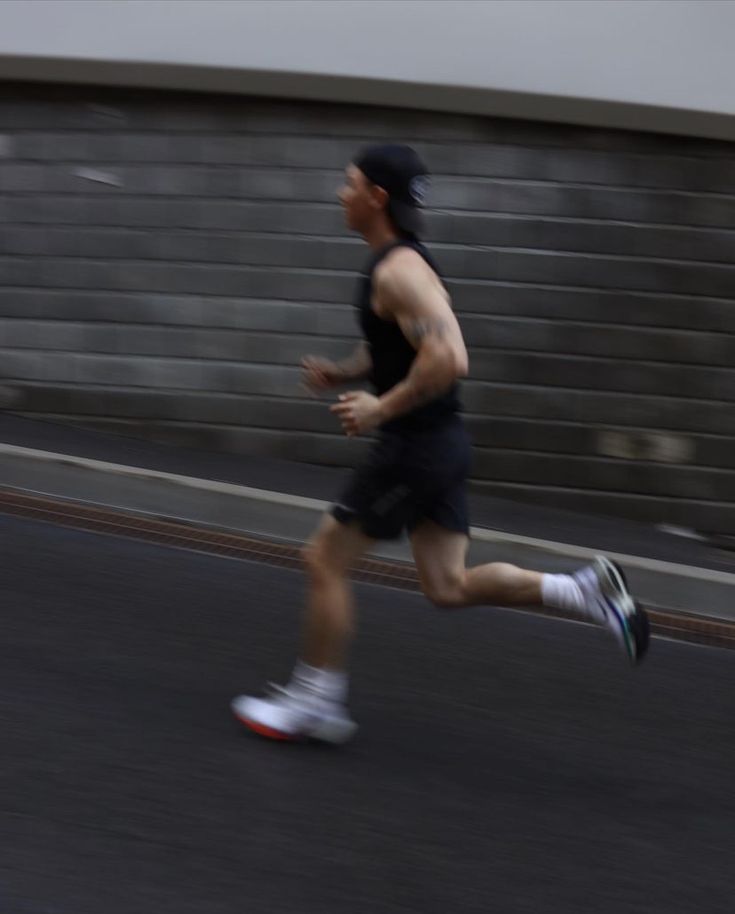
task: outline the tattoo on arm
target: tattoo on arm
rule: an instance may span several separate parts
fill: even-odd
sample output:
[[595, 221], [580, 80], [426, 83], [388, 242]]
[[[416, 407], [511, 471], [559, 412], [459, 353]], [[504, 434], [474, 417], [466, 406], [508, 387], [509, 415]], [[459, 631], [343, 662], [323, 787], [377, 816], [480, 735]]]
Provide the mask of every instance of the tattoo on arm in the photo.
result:
[[425, 338], [432, 336], [438, 339], [443, 339], [446, 335], [449, 328], [449, 323], [446, 319], [438, 318], [423, 319], [414, 320], [406, 327], [405, 334], [408, 340], [411, 344], [416, 346]]

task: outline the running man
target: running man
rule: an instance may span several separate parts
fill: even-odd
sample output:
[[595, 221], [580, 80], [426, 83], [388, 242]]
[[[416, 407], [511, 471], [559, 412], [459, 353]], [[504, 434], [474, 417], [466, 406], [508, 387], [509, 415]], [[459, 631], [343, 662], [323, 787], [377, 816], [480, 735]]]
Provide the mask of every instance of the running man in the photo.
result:
[[349, 359], [338, 363], [311, 356], [303, 360], [306, 383], [316, 392], [369, 378], [376, 392], [356, 391], [341, 394], [331, 410], [348, 436], [379, 432], [366, 463], [358, 470], [302, 552], [309, 586], [301, 654], [289, 683], [263, 698], [239, 696], [231, 704], [237, 720], [263, 736], [286, 740], [313, 738], [334, 743], [346, 742], [357, 729], [347, 710], [347, 657], [355, 613], [348, 576], [352, 565], [379, 540], [397, 538], [407, 529], [421, 586], [426, 597], [438, 607], [495, 606], [544, 606], [575, 611], [610, 630], [633, 665], [643, 657], [649, 644], [646, 612], [631, 598], [621, 571], [603, 556], [572, 575], [537, 573], [500, 562], [465, 568], [469, 529], [465, 489], [470, 457], [470, 441], [459, 413], [458, 380], [468, 374], [468, 358], [462, 334], [434, 262], [418, 239], [427, 171], [417, 154], [407, 146], [390, 145], [367, 148], [349, 166], [339, 196], [349, 228], [361, 234], [373, 253], [359, 285], [357, 305], [364, 340]]

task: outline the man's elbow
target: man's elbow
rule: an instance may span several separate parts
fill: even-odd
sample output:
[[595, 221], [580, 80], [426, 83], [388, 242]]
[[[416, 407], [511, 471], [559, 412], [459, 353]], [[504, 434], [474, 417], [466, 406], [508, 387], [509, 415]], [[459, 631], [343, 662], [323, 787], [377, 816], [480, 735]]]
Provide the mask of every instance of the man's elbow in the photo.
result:
[[453, 354], [442, 361], [441, 365], [437, 366], [436, 377], [441, 378], [446, 386], [450, 386], [458, 380], [467, 376], [468, 372], [468, 362], [466, 358], [463, 359]]
[[466, 377], [469, 371], [469, 361], [466, 349], [463, 346], [461, 349], [457, 348], [453, 350], [452, 354], [453, 358], [453, 363], [455, 378], [458, 379]]
[[469, 370], [469, 361], [466, 353], [463, 355], [459, 355], [455, 357], [455, 362], [454, 369], [456, 378], [460, 379], [468, 376]]
[[426, 350], [427, 366], [432, 365], [430, 372], [435, 376], [437, 380], [442, 379], [448, 386], [459, 379], [467, 376], [469, 368], [468, 359], [466, 351], [458, 352], [456, 348], [445, 344], [440, 347], [433, 347], [431, 351]]
[[450, 383], [467, 376], [469, 368], [467, 353], [459, 353], [453, 350], [449, 350], [444, 353], [442, 361], [442, 373]]

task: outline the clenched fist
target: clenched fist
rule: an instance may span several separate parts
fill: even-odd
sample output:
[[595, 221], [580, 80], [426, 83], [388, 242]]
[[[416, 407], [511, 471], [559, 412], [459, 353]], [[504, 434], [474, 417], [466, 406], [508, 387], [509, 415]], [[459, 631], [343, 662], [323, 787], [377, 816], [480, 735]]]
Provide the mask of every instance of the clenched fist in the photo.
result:
[[352, 437], [371, 430], [383, 421], [382, 406], [379, 398], [365, 391], [352, 391], [339, 396], [338, 402], [330, 407], [330, 411], [337, 415], [347, 436]]
[[303, 384], [311, 391], [316, 393], [337, 386], [344, 381], [343, 373], [336, 363], [328, 359], [317, 356], [306, 356], [301, 363], [303, 371]]

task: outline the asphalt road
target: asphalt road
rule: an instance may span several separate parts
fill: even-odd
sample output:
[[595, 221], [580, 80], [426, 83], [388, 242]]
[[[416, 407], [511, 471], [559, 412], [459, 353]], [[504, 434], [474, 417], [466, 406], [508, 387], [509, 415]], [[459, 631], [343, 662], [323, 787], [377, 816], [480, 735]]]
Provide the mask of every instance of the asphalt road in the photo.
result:
[[544, 914], [710, 914], [733, 911], [735, 831], [735, 653], [655, 640], [646, 666], [633, 673], [596, 629], [494, 609], [442, 614], [414, 595], [364, 585], [358, 588], [363, 620], [354, 662], [353, 711], [362, 728], [355, 743], [342, 749], [268, 743], [239, 730], [227, 711], [230, 696], [286, 674], [293, 656], [302, 580], [296, 572], [0, 517], [3, 566], [0, 653], [0, 914], [354, 914], [486, 912]]

